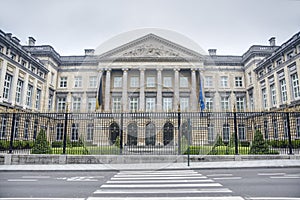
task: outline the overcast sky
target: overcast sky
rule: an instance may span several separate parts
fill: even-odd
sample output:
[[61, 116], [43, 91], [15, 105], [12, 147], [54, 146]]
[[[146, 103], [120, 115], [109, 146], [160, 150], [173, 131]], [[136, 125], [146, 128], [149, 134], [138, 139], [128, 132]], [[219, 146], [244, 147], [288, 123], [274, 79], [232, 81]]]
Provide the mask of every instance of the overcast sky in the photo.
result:
[[294, 0], [50, 0], [0, 0], [0, 28], [5, 32], [10, 32], [21, 40], [21, 44], [26, 44], [28, 36], [32, 36], [37, 40], [36, 45], [48, 44], [52, 45], [60, 55], [78, 55], [83, 54], [85, 48], [96, 48], [102, 43], [121, 33], [141, 28], [150, 27], [168, 29], [184, 35], [196, 42], [206, 51], [211, 48], [218, 49], [217, 54], [228, 55], [242, 55], [252, 44], [262, 44], [267, 45], [270, 37], [275, 36], [278, 44], [283, 43], [294, 34], [300, 31], [300, 0]]

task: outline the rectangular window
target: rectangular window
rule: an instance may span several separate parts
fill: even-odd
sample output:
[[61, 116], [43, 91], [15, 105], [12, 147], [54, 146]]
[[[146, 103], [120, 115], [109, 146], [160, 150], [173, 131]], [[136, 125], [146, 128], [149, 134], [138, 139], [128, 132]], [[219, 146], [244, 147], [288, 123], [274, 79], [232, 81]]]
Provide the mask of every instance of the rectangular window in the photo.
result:
[[15, 100], [17, 104], [21, 104], [22, 100], [23, 86], [23, 81], [19, 79], [17, 83], [16, 94], [16, 98]]
[[241, 124], [238, 125], [238, 130], [239, 140], [241, 141], [245, 141], [246, 139], [245, 129], [245, 125]]
[[89, 97], [88, 100], [88, 110], [89, 112], [94, 111], [95, 111], [96, 107], [96, 98], [94, 97]]
[[10, 74], [6, 74], [5, 77], [4, 83], [3, 94], [3, 98], [7, 100], [9, 100], [11, 91], [12, 77]]
[[173, 104], [172, 98], [163, 98], [163, 110], [167, 112], [172, 111], [172, 102]]
[[212, 76], [206, 76], [205, 79], [205, 86], [208, 87], [212, 87], [213, 85], [213, 80]]
[[230, 128], [229, 124], [224, 124], [223, 127], [223, 141], [228, 142], [230, 138]]
[[229, 111], [229, 97], [221, 97], [221, 107], [222, 111]]
[[51, 94], [49, 94], [48, 103], [48, 111], [52, 111], [53, 97], [53, 95]]
[[29, 127], [29, 120], [25, 120], [24, 125], [24, 132], [23, 136], [26, 141], [28, 139]]
[[113, 97], [112, 100], [112, 111], [115, 112], [121, 112], [121, 97]]
[[77, 141], [79, 138], [79, 124], [78, 123], [74, 123], [72, 124], [71, 135], [71, 140], [73, 141]]
[[243, 85], [242, 77], [235, 77], [235, 86], [238, 87], [242, 87]]
[[130, 100], [130, 111], [133, 112], [137, 112], [138, 110], [138, 98], [136, 97], [131, 97]]
[[79, 112], [80, 111], [81, 103], [81, 97], [73, 97], [72, 110], [76, 112]]
[[147, 77], [146, 84], [148, 88], [152, 88], [155, 87], [155, 77], [149, 76], [151, 77]]
[[17, 138], [19, 137], [19, 131], [18, 133], [19, 127], [19, 120], [18, 116], [15, 120], [14, 134], [14, 137]]
[[212, 124], [208, 124], [208, 142], [210, 143], [214, 142], [214, 125]]
[[221, 76], [221, 87], [228, 87], [228, 77], [226, 76]]
[[269, 138], [268, 125], [268, 121], [266, 120], [264, 120], [264, 136], [267, 141]]
[[146, 111], [150, 112], [155, 111], [156, 99], [154, 98], [146, 98]]
[[122, 77], [114, 77], [114, 88], [121, 88], [122, 86]]
[[296, 120], [296, 138], [299, 139], [300, 137], [300, 118], [299, 116]]
[[254, 111], [254, 102], [253, 93], [249, 93], [249, 107], [251, 111]]
[[183, 111], [188, 111], [189, 109], [189, 98], [187, 97], [181, 97], [180, 100], [180, 110]]
[[56, 140], [58, 141], [62, 141], [63, 139], [64, 124], [62, 123], [58, 123], [56, 127]]
[[180, 76], [180, 87], [183, 88], [187, 88], [189, 84], [188, 81], [188, 77]]
[[75, 88], [81, 88], [82, 86], [82, 77], [80, 76], [75, 76], [74, 85]]
[[281, 93], [281, 99], [282, 103], [286, 102], [287, 100], [287, 92], [286, 83], [285, 79], [283, 79], [279, 81]]
[[41, 97], [41, 90], [39, 89], [37, 89], [36, 98], [36, 103], [35, 101], [36, 105], [35, 103], [35, 108], [39, 110], [40, 109]]
[[277, 120], [275, 119], [273, 119], [273, 137], [274, 139], [278, 139], [278, 131]]
[[28, 86], [26, 100], [26, 106], [31, 107], [32, 105], [32, 100], [33, 86], [29, 84]]
[[262, 96], [263, 108], [266, 109], [268, 105], [267, 104], [267, 99], [266, 88], [263, 88], [262, 91]]
[[236, 101], [237, 107], [236, 105], [237, 111], [244, 111], [244, 102], [245, 98], [243, 97], [236, 97]]
[[276, 91], [275, 84], [271, 84], [273, 85], [270, 85], [271, 99], [272, 106], [276, 106], [277, 101], [276, 100]]
[[284, 128], [284, 138], [287, 139], [288, 137], [288, 123], [286, 118], [283, 122]]
[[57, 102], [57, 110], [61, 112], [64, 112], [66, 108], [66, 97], [58, 97]]
[[67, 87], [67, 77], [60, 77], [60, 87], [65, 88]]
[[7, 120], [7, 116], [6, 115], [2, 115], [1, 122], [0, 133], [0, 137], [5, 139], [6, 135]]
[[138, 88], [139, 86], [139, 77], [135, 76], [134, 76], [130, 78], [130, 87], [133, 88]]
[[163, 77], [163, 86], [166, 87], [170, 87], [168, 88], [172, 87], [172, 77]]
[[205, 97], [206, 104], [206, 108], [208, 111], [212, 111], [213, 109], [213, 98], [211, 97]]
[[300, 97], [300, 93], [299, 82], [297, 73], [295, 73], [291, 75], [292, 85], [293, 91], [293, 95], [295, 99], [299, 98]]
[[89, 79], [89, 87], [92, 88], [96, 88], [97, 86], [97, 77], [95, 76], [90, 76]]
[[87, 139], [86, 137], [87, 141], [93, 141], [94, 129], [94, 124], [90, 123], [92, 124], [88, 124], [87, 127]]

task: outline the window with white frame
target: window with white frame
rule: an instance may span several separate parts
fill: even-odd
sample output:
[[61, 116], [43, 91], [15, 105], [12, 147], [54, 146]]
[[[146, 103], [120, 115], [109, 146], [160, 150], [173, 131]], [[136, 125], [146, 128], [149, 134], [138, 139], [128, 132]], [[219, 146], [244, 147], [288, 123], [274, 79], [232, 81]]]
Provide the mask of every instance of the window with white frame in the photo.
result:
[[229, 109], [229, 97], [227, 96], [222, 96], [221, 99], [221, 107], [222, 111], [228, 111]]
[[170, 111], [172, 111], [172, 107], [173, 103], [172, 98], [168, 97], [164, 97], [166, 98], [163, 98], [163, 110], [167, 112]]
[[7, 121], [7, 116], [6, 115], [2, 115], [1, 122], [0, 132], [0, 136], [1, 138], [5, 138], [6, 137], [6, 133]]
[[268, 126], [268, 121], [266, 120], [264, 120], [264, 137], [267, 141], [269, 139], [269, 135]]
[[283, 123], [284, 127], [283, 126], [284, 130], [284, 138], [287, 139], [288, 137], [288, 123], [287, 119], [284, 119]]
[[19, 119], [18, 116], [15, 120], [14, 129], [14, 138], [18, 138], [19, 136]]
[[274, 139], [278, 139], [278, 127], [277, 120], [275, 119], [273, 119], [273, 137]]
[[112, 111], [115, 112], [121, 112], [121, 97], [113, 97], [112, 100]]
[[244, 111], [244, 107], [245, 109], [244, 104], [245, 100], [244, 96], [240, 96], [236, 97], [236, 105], [237, 111]]
[[213, 85], [213, 77], [211, 76], [205, 76], [205, 86], [208, 87], [212, 87]]
[[228, 87], [228, 77], [226, 76], [221, 76], [221, 87]]
[[67, 77], [60, 77], [60, 87], [62, 88], [66, 88], [67, 86]]
[[208, 141], [209, 143], [214, 142], [214, 125], [212, 124], [208, 124]]
[[270, 85], [271, 96], [271, 100], [272, 106], [276, 106], [277, 103], [276, 98], [276, 91], [275, 84], [271, 84], [273, 85]]
[[205, 97], [206, 106], [205, 106], [208, 111], [212, 111], [213, 109], [213, 97]]
[[300, 97], [300, 91], [299, 84], [298, 75], [299, 74], [295, 73], [291, 75], [292, 84], [293, 92], [293, 97], [296, 99]]
[[4, 83], [3, 94], [3, 98], [7, 100], [9, 100], [11, 91], [12, 77], [10, 74], [6, 74], [5, 77]]
[[24, 82], [22, 80], [18, 79], [16, 91], [16, 98], [15, 100], [17, 104], [21, 104], [22, 101], [23, 87]]
[[94, 97], [88, 97], [88, 110], [89, 112], [94, 111], [95, 111], [96, 107], [96, 98]]
[[300, 117], [296, 118], [296, 138], [299, 139], [300, 137]]
[[63, 139], [64, 124], [62, 123], [58, 123], [56, 126], [56, 140], [58, 141], [62, 141]]
[[153, 76], [148, 76], [146, 80], [146, 85], [148, 88], [152, 88], [155, 87], [155, 77]]
[[183, 88], [187, 88], [189, 85], [188, 81], [188, 77], [180, 76], [180, 87]]
[[242, 87], [243, 85], [242, 77], [235, 77], [235, 86], [238, 87]]
[[81, 97], [73, 97], [72, 108], [72, 110], [77, 112], [80, 111], [81, 103]]
[[131, 112], [135, 112], [138, 111], [138, 104], [139, 100], [138, 102], [138, 97], [131, 97], [130, 100], [130, 110]]
[[242, 141], [246, 140], [245, 127], [245, 125], [243, 124], [239, 124], [238, 126], [238, 130], [239, 140]]
[[28, 85], [27, 93], [26, 100], [26, 106], [31, 107], [32, 105], [32, 100], [33, 90], [33, 86], [29, 84]]
[[115, 77], [114, 78], [114, 88], [121, 88], [122, 86], [122, 77], [121, 76], [117, 76]]
[[229, 124], [224, 124], [223, 127], [223, 141], [228, 142], [230, 138], [230, 128]]
[[187, 97], [181, 97], [180, 100], [180, 110], [183, 111], [188, 111], [189, 109], [189, 98]]
[[60, 113], [61, 112], [65, 111], [66, 107], [66, 97], [58, 97], [57, 100], [57, 109]]
[[279, 81], [281, 93], [281, 99], [282, 103], [286, 102], [287, 100], [287, 92], [286, 83], [285, 79], [283, 79]]
[[146, 111], [150, 112], [155, 111], [156, 99], [153, 97], [147, 97], [146, 100]]
[[35, 107], [36, 109], [40, 109], [41, 97], [41, 90], [39, 89], [37, 89], [36, 94], [36, 98]]
[[267, 103], [267, 99], [266, 88], [263, 88], [262, 91], [262, 96], [263, 108], [266, 109], [268, 105]]
[[74, 81], [74, 86], [75, 88], [79, 88], [82, 87], [82, 77], [80, 76], [75, 76]]
[[79, 138], [79, 124], [78, 123], [74, 123], [72, 124], [71, 133], [71, 140], [73, 141], [77, 141]]
[[87, 139], [86, 137], [87, 141], [93, 141], [94, 129], [94, 124], [93, 123], [89, 123], [87, 126]]
[[97, 86], [97, 76], [90, 76], [89, 79], [89, 87], [92, 88], [96, 88]]
[[138, 88], [139, 86], [139, 77], [137, 76], [134, 76], [130, 77], [130, 87], [133, 88]]
[[23, 137], [26, 141], [28, 139], [29, 129], [29, 120], [25, 120], [24, 125], [24, 130]]
[[163, 86], [166, 87], [172, 87], [172, 77], [168, 76], [164, 76], [166, 77], [163, 77]]

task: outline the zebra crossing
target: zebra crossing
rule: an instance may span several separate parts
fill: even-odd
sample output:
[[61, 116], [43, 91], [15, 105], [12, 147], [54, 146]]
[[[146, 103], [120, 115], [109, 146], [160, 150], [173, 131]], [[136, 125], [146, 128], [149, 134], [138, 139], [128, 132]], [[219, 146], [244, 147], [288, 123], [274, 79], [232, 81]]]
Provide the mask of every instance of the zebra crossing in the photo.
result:
[[162, 200], [168, 199], [181, 200], [187, 199], [196, 200], [212, 199], [217, 200], [225, 199], [232, 200], [241, 200], [244, 198], [237, 196], [233, 196], [232, 191], [221, 184], [193, 170], [186, 170], [182, 171], [170, 170], [166, 171], [121, 171], [104, 184], [100, 186], [100, 188], [93, 193], [93, 196], [88, 198], [88, 200], [120, 200], [125, 198], [129, 200], [145, 199]]

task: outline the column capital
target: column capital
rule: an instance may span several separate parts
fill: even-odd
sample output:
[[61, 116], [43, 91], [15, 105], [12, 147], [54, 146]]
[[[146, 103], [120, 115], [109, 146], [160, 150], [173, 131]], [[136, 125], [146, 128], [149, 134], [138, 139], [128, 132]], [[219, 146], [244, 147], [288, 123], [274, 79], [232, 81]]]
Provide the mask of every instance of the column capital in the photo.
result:
[[162, 70], [163, 72], [163, 68], [156, 68], [156, 70], [161, 72]]
[[176, 72], [179, 72], [180, 70], [180, 68], [174, 68], [175, 73]]
[[105, 71], [110, 72], [111, 70], [111, 68], [105, 68]]
[[130, 69], [128, 68], [122, 68], [123, 73], [124, 72], [126, 72]]
[[139, 68], [139, 71], [145, 71], [147, 70], [143, 67]]

